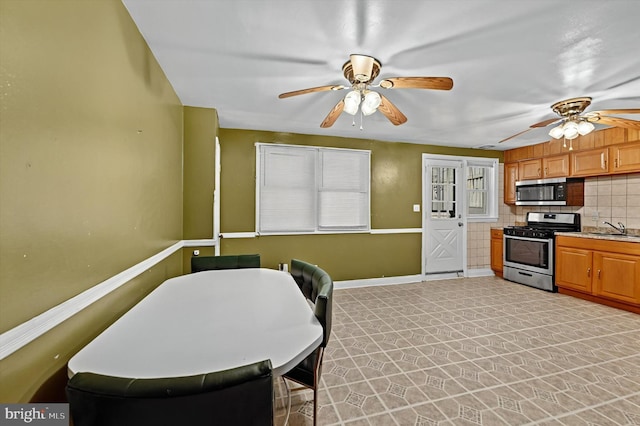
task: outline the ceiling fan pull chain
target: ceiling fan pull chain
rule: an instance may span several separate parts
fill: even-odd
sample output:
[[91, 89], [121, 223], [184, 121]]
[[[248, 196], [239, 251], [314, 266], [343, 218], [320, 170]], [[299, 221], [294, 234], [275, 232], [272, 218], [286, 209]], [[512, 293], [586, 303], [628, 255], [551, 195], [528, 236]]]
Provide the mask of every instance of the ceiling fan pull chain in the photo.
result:
[[361, 118], [360, 127], [361, 132], [363, 129], [363, 113], [361, 108], [360, 111], [360, 120]]

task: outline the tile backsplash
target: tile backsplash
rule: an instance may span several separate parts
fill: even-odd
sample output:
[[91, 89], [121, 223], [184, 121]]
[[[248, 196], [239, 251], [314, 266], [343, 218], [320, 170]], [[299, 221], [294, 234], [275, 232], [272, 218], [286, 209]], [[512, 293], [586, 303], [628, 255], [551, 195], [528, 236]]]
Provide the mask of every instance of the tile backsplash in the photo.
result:
[[608, 226], [601, 223], [606, 221], [616, 224], [621, 221], [629, 230], [640, 230], [640, 173], [614, 176], [593, 177], [585, 179], [585, 201], [583, 207], [533, 206], [509, 206], [504, 204], [504, 166], [501, 162], [500, 166], [499, 197], [499, 218], [497, 222], [487, 223], [469, 223], [467, 231], [467, 268], [472, 269], [490, 268], [490, 228], [495, 227], [500, 228], [525, 222], [528, 211], [576, 212], [581, 214], [581, 223], [583, 227], [600, 228], [604, 231]]
[[616, 224], [620, 222], [630, 229], [640, 229], [640, 173], [633, 174], [590, 178], [585, 179], [585, 204], [582, 210], [582, 225], [593, 227], [608, 227], [601, 222], [606, 221]]

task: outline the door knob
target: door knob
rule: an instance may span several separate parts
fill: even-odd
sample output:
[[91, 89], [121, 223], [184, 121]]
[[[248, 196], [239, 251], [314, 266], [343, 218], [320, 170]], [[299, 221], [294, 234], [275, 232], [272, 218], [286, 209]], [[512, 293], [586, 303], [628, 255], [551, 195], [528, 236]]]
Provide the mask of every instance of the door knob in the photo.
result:
[[458, 226], [461, 227], [463, 226], [463, 222], [458, 222]]

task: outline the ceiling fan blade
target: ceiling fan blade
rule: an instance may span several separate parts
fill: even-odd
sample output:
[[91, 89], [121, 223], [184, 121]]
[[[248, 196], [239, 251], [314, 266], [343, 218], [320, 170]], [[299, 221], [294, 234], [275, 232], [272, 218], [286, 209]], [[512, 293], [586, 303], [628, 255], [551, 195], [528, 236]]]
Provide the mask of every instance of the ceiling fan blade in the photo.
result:
[[283, 93], [278, 96], [281, 99], [299, 95], [324, 91], [335, 90], [341, 90], [345, 88], [344, 86], [340, 85], [329, 85], [325, 86], [322, 86], [311, 88], [294, 91]]
[[588, 121], [611, 126], [618, 127], [640, 130], [640, 121], [608, 116], [602, 116], [597, 114], [588, 116], [587, 119]]
[[326, 128], [331, 127], [337, 119], [340, 114], [341, 114], [343, 110], [345, 105], [344, 100], [340, 100], [329, 113], [319, 127]]
[[518, 136], [527, 132], [533, 129], [533, 127], [530, 127], [530, 128], [515, 134], [504, 139], [499, 141], [498, 143], [502, 143], [507, 141]]
[[380, 95], [381, 99], [380, 105], [378, 106], [378, 110], [384, 115], [395, 125], [401, 125], [407, 121], [407, 117], [393, 104], [385, 97], [382, 95]]
[[555, 123], [564, 119], [565, 118], [552, 118], [554, 119], [550, 119], [537, 123], [536, 123], [530, 126], [530, 128], [534, 128], [545, 127], [551, 124]]
[[453, 86], [453, 80], [448, 77], [395, 77], [382, 80], [379, 85], [383, 88], [387, 89], [396, 88], [432, 89], [439, 90], [450, 90]]
[[640, 109], [609, 109], [605, 110], [593, 111], [589, 113], [587, 114], [604, 114], [608, 115], [629, 114], [640, 114]]
[[532, 125], [527, 129], [504, 139], [499, 141], [498, 143], [506, 142], [507, 141], [531, 130], [536, 128], [545, 127], [549, 125], [563, 120], [565, 118], [552, 118]]

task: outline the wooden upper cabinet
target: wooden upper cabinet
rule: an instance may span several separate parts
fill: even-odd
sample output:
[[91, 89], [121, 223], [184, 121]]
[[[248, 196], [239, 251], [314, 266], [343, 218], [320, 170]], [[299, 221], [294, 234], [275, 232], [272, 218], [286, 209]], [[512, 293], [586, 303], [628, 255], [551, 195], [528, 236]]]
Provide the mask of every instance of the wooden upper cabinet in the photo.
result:
[[610, 152], [610, 173], [627, 173], [640, 171], [640, 142], [635, 142], [614, 146], [609, 148]]
[[543, 154], [545, 156], [550, 156], [557, 155], [563, 153], [563, 140], [553, 139], [549, 140], [551, 141], [545, 143], [544, 145]]
[[544, 151], [545, 143], [538, 143], [540, 144], [532, 145], [531, 148], [531, 158], [539, 158], [544, 156]]
[[[589, 150], [600, 147], [605, 146], [600, 141], [596, 147], [596, 136], [602, 132], [592, 132], [583, 136], [579, 136], [575, 141], [574, 139], [573, 147], [575, 151]], [[602, 140], [605, 138], [601, 135], [597, 140]]]
[[[557, 177], [581, 177], [640, 172], [640, 130], [612, 127], [581, 136], [571, 141], [567, 141], [555, 139], [546, 142], [513, 149], [504, 153], [505, 168], [507, 163], [513, 163], [518, 164], [518, 168], [516, 180], [532, 180]], [[511, 197], [507, 194], [512, 189], [507, 186], [506, 167], [505, 169], [505, 203], [510, 204]], [[510, 169], [510, 173], [514, 174], [514, 170]]]
[[518, 161], [530, 158], [531, 153], [531, 149], [528, 145], [524, 147], [516, 148], [509, 150], [505, 153], [505, 162], [511, 162]]
[[563, 154], [550, 157], [532, 159], [530, 160], [518, 161], [518, 180], [534, 180], [544, 178], [561, 177], [565, 177], [569, 176], [570, 159], [568, 154]]
[[608, 174], [608, 164], [609, 160], [608, 153], [608, 148], [603, 148], [586, 151], [572, 152], [571, 155], [571, 176], [579, 177], [588, 176], [601, 175]]
[[545, 178], [560, 177], [565, 177], [569, 176], [570, 164], [570, 158], [569, 154], [564, 154], [555, 156], [543, 158], [542, 162], [543, 170], [543, 175]]
[[627, 141], [627, 129], [623, 128], [615, 127], [605, 129], [601, 132], [604, 137], [604, 145], [607, 146], [623, 143]]
[[542, 159], [536, 159], [521, 161], [518, 164], [518, 180], [533, 180], [542, 178]]
[[506, 163], [504, 166], [504, 203], [507, 204], [514, 205], [516, 201], [516, 188], [515, 184], [518, 179], [518, 163]]

